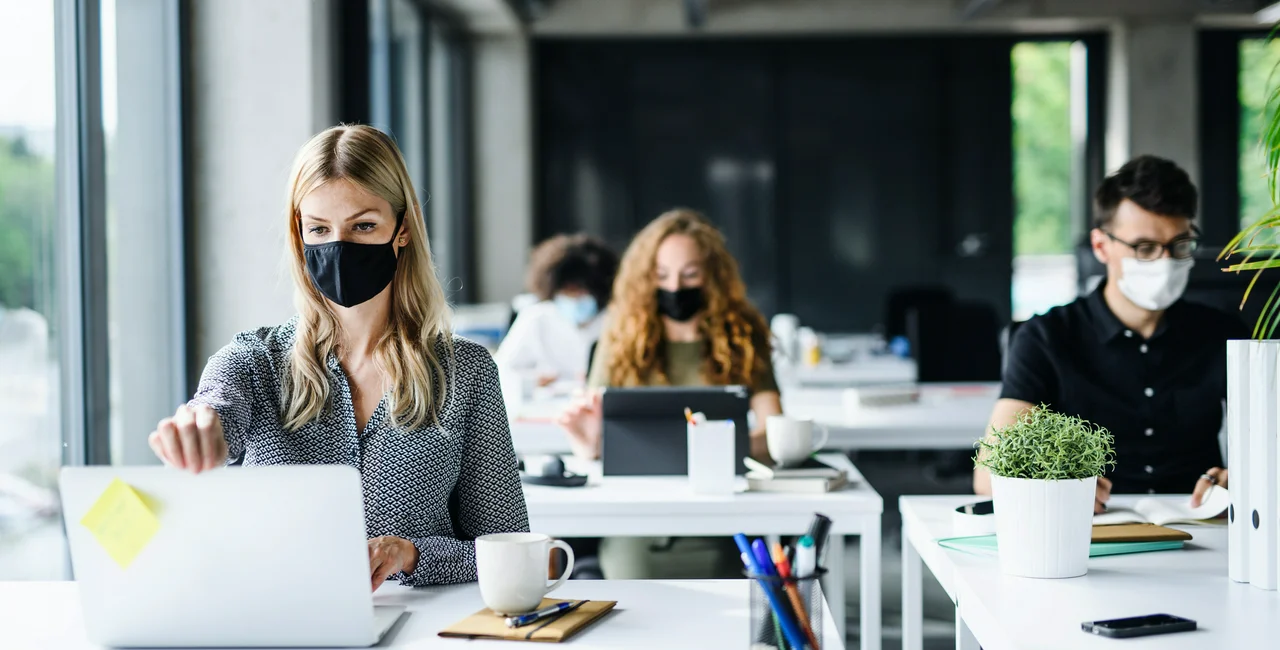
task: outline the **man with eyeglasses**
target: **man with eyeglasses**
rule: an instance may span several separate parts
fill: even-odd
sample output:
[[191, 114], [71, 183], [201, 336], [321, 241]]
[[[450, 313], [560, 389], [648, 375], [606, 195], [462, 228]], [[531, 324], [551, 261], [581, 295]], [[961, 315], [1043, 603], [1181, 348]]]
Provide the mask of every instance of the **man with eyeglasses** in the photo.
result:
[[[1091, 294], [1029, 320], [1018, 329], [1009, 346], [1001, 396], [992, 413], [990, 425], [994, 430], [1012, 424], [1024, 411], [1040, 404], [1108, 428], [1115, 437], [1116, 468], [1099, 482], [1095, 510], [1102, 511], [1112, 491], [1119, 493], [1193, 493], [1196, 504], [1210, 484], [1227, 485], [1218, 439], [1226, 393], [1225, 340], [1248, 337], [1242, 321], [1233, 314], [1182, 300], [1198, 243], [1194, 219], [1198, 202], [1197, 191], [1186, 172], [1167, 159], [1140, 155], [1106, 178], [1096, 192], [1094, 226], [1090, 236], [1094, 256], [1107, 267], [1107, 281]], [[974, 472], [975, 493], [990, 494], [990, 476], [980, 467]]]

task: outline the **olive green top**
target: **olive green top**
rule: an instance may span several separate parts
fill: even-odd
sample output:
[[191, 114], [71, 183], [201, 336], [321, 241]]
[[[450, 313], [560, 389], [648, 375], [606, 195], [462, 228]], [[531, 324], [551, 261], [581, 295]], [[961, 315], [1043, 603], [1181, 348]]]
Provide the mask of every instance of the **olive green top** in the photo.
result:
[[[668, 341], [664, 343], [664, 371], [670, 385], [675, 386], [702, 386], [708, 384], [702, 374], [704, 358], [703, 351], [704, 347], [702, 341], [684, 342], [676, 342]], [[602, 339], [596, 348], [587, 382], [589, 388], [609, 388], [608, 366], [610, 353]], [[766, 359], [762, 371], [757, 373], [748, 389], [753, 394], [767, 392], [777, 392], [778, 388], [770, 359]]]

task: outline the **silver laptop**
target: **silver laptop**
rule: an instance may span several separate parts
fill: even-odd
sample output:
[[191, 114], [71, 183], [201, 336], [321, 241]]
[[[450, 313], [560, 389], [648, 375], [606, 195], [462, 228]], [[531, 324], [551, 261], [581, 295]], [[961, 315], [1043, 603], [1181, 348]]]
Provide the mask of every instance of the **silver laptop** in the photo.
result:
[[[405, 611], [403, 607], [373, 607], [360, 475], [348, 466], [282, 466], [220, 469], [197, 476], [163, 467], [67, 467], [60, 476], [63, 511], [88, 636], [92, 642], [112, 646], [143, 647], [354, 647], [375, 645]], [[124, 526], [125, 535], [105, 545], [81, 521], [117, 478], [138, 494], [159, 527], [144, 543], [127, 532], [147, 529], [126, 507], [107, 512], [104, 521]], [[117, 558], [135, 553], [123, 569]]]

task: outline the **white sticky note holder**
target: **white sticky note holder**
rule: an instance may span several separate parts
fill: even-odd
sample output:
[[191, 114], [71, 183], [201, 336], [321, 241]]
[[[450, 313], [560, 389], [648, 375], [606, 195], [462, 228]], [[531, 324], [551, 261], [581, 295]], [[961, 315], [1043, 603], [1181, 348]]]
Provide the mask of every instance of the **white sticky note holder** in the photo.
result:
[[736, 459], [734, 422], [730, 420], [719, 420], [687, 425], [688, 449], [688, 475], [691, 491], [698, 494], [719, 495], [731, 495], [734, 491], [735, 467]]

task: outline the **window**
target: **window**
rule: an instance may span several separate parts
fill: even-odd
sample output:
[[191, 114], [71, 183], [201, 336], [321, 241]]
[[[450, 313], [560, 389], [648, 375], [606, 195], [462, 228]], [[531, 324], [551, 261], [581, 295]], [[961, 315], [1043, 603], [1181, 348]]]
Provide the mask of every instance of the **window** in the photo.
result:
[[109, 399], [109, 454], [111, 463], [135, 465], [156, 462], [146, 438], [155, 425], [186, 399], [184, 298], [183, 294], [181, 161], [178, 88], [177, 2], [100, 0], [101, 22], [102, 119], [105, 181], [106, 314]]
[[1266, 110], [1269, 93], [1280, 80], [1276, 73], [1280, 60], [1280, 42], [1268, 41], [1264, 38], [1242, 38], [1239, 44], [1239, 182], [1240, 210], [1239, 219], [1241, 227], [1251, 225], [1273, 208], [1266, 177], [1265, 158], [1259, 146], [1260, 137], [1266, 125]]
[[446, 17], [413, 0], [371, 0], [369, 7], [369, 123], [390, 133], [396, 140], [420, 196], [434, 260], [450, 301], [465, 304], [475, 296], [470, 281], [470, 240], [469, 163], [466, 154], [469, 138], [469, 53], [459, 29]]
[[0, 4], [0, 116], [0, 580], [55, 579], [66, 577], [65, 549], [55, 489], [62, 458], [60, 368], [63, 358], [55, 332], [58, 319], [57, 265], [62, 254], [57, 242], [57, 165], [61, 152], [56, 135], [55, 17], [53, 0], [37, 0]]
[[1085, 215], [1076, 198], [1082, 167], [1076, 162], [1084, 145], [1085, 120], [1083, 98], [1084, 44], [1077, 41], [1020, 42], [1012, 48], [1014, 173], [1015, 214], [1014, 223], [1014, 264], [1012, 302], [1014, 320], [1023, 320], [1074, 299], [1077, 294], [1077, 274], [1073, 248], [1082, 234]]
[[36, 0], [0, 3], [0, 167], [0, 580], [63, 579], [70, 575], [56, 486], [61, 465], [154, 462], [145, 434], [185, 395], [181, 295], [181, 184], [178, 71], [178, 0], [138, 2]]

